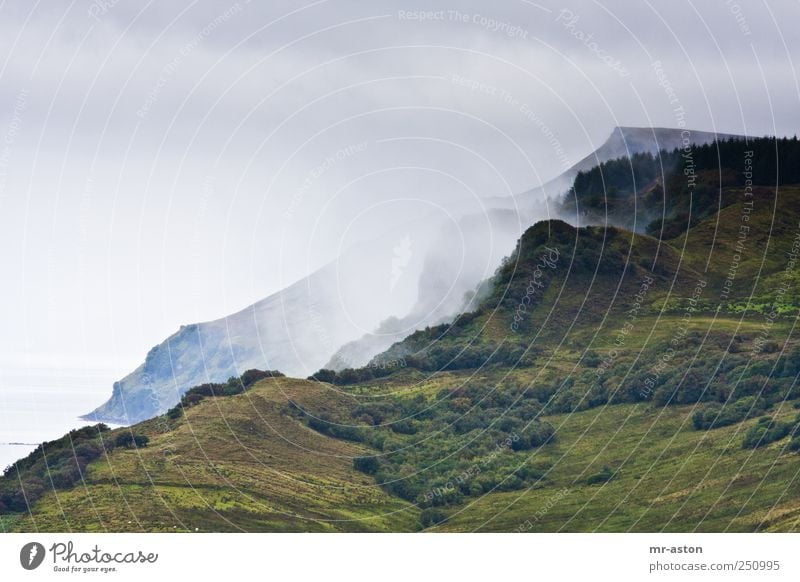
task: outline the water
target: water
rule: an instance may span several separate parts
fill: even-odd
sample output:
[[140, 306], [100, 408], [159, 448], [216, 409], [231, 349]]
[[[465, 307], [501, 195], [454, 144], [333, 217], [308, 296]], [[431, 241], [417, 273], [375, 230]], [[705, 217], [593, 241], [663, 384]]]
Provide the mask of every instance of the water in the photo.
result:
[[110, 370], [60, 369], [3, 371], [0, 380], [0, 471], [13, 462], [27, 455], [42, 442], [60, 437], [72, 429], [91, 424], [77, 417], [94, 409], [110, 397], [114, 375]]

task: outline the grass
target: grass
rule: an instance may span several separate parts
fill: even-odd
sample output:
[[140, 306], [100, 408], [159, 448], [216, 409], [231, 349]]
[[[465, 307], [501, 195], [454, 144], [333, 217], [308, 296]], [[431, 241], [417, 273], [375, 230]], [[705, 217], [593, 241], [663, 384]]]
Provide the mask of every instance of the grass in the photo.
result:
[[[666, 531], [797, 531], [800, 526], [800, 456], [786, 451], [787, 438], [755, 451], [740, 448], [745, 430], [756, 423], [757, 419], [711, 431], [695, 431], [691, 425], [692, 407], [685, 406], [656, 409], [647, 404], [613, 406], [546, 418], [557, 428], [559, 439], [555, 445], [536, 451], [526, 462], [552, 463], [552, 468], [543, 482], [527, 491], [488, 494], [460, 508], [449, 510], [446, 524], [434, 528], [438, 531], [528, 531], [546, 532], [637, 531], [645, 532]], [[617, 473], [613, 479], [602, 485], [588, 485], [587, 478], [608, 466]], [[786, 404], [777, 416], [785, 421], [793, 419], [797, 411]]]
[[298, 403], [314, 401], [316, 405], [333, 410], [348, 403], [327, 385], [299, 380], [279, 379], [263, 381], [244, 394], [225, 398], [211, 398], [187, 410], [185, 417], [168, 426], [161, 417], [139, 425], [137, 431], [150, 435], [150, 446], [136, 450], [114, 450], [107, 460], [92, 462], [85, 486], [48, 493], [36, 506], [34, 515], [23, 516], [7, 526], [17, 531], [224, 531], [362, 531], [415, 529], [418, 510], [404, 502], [386, 495], [370, 478], [352, 469], [352, 458], [366, 452], [362, 446], [319, 435], [285, 412], [289, 398]]
[[[278, 389], [274, 381], [263, 382], [246, 395], [208, 401], [188, 411], [187, 421], [168, 434], [154, 437], [151, 446], [138, 451], [114, 451], [108, 461], [94, 462], [86, 486], [49, 494], [36, 505], [34, 516], [4, 517], [4, 527], [16, 531], [397, 531], [418, 531], [418, 509], [383, 492], [371, 479], [352, 470], [350, 457], [364, 451], [359, 446], [319, 435], [280, 411], [281, 391], [306, 398], [336, 400], [327, 385], [287, 379]], [[710, 431], [693, 430], [691, 420], [692, 406], [656, 408], [649, 404], [623, 404], [545, 417], [557, 430], [558, 442], [531, 452], [503, 451], [503, 455], [515, 455], [519, 463], [549, 468], [542, 479], [526, 490], [482, 495], [458, 506], [445, 508], [446, 523], [430, 528], [436, 531], [740, 531], [796, 531], [800, 526], [800, 455], [786, 451], [787, 438], [755, 451], [740, 447], [745, 432], [757, 419]], [[797, 412], [788, 402], [777, 409], [776, 418], [791, 421]], [[589, 484], [590, 477], [609, 467], [615, 475], [605, 483]], [[252, 407], [264, 420], [254, 423], [245, 411]]]

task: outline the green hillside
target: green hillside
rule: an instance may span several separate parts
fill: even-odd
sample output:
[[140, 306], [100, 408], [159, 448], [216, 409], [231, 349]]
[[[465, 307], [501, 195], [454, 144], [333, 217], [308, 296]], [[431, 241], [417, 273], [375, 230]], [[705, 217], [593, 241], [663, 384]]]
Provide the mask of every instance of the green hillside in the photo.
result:
[[289, 398], [298, 403], [313, 401], [315, 406], [332, 411], [348, 406], [348, 401], [323, 385], [302, 380], [277, 378], [263, 380], [243, 394], [205, 399], [174, 420], [164, 416], [104, 435], [106, 443], [113, 443], [115, 436], [132, 432], [150, 438], [145, 448], [116, 447], [111, 453], [91, 463], [80, 482], [68, 489], [51, 491], [35, 504], [33, 513], [4, 515], [5, 528], [30, 531], [244, 531], [357, 531], [408, 530], [418, 521], [414, 507], [383, 492], [370, 478], [352, 469], [352, 458], [366, 452], [363, 446], [319, 435], [287, 414]]
[[[252, 371], [223, 385], [203, 385], [187, 393], [179, 406], [162, 416], [122, 430], [87, 429], [46, 445], [7, 470], [0, 489], [3, 528], [18, 531], [419, 531], [795, 531], [800, 525], [800, 346], [795, 329], [800, 303], [797, 261], [800, 256], [800, 190], [792, 168], [769, 174], [770, 162], [790, 165], [797, 160], [796, 142], [762, 139], [693, 149], [698, 179], [689, 189], [679, 186], [687, 177], [673, 151], [673, 166], [659, 176], [649, 174], [653, 161], [645, 156], [626, 162], [648, 186], [625, 188], [623, 174], [606, 171], [616, 185], [612, 217], [633, 203], [638, 210], [659, 184], [669, 205], [639, 233], [620, 227], [575, 227], [555, 219], [529, 227], [495, 275], [476, 292], [472, 309], [448, 324], [417, 331], [358, 370], [321, 370], [306, 381]], [[608, 197], [596, 199], [597, 180], [580, 174], [573, 199], [598, 215]], [[757, 183], [740, 180], [738, 165], [747, 151]], [[723, 162], [715, 197], [710, 195], [712, 155]]]

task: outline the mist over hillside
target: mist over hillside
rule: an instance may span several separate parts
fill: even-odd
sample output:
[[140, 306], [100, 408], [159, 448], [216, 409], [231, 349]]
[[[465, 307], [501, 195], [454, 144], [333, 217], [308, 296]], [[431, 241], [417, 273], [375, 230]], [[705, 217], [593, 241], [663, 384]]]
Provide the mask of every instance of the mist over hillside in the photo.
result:
[[[195, 527], [210, 531], [519, 531], [526, 517], [557, 494], [558, 508], [525, 527], [532, 531], [650, 531], [663, 527], [665, 514], [674, 531], [792, 531], [797, 529], [797, 455], [800, 450], [800, 343], [794, 335], [800, 302], [797, 270], [800, 252], [800, 140], [761, 138], [690, 147], [698, 179], [676, 164], [663, 176], [667, 209], [660, 223], [647, 225], [658, 237], [608, 225], [575, 227], [555, 218], [528, 226], [485, 286], [452, 321], [415, 331], [358, 369], [320, 370], [303, 381], [272, 371], [250, 370], [226, 382], [196, 385], [163, 415], [114, 431], [103, 425], [80, 429], [45, 444], [7, 469], [0, 484], [0, 521], [6, 529], [56, 529], [64, 522], [81, 531], [106, 521], [121, 530], [162, 531]], [[592, 169], [575, 183], [578, 207], [598, 205], [595, 171], [608, 173], [609, 184], [626, 185], [617, 164], [645, 176], [653, 162], [648, 152]], [[728, 176], [714, 198], [700, 179], [719, 158], [718, 175]], [[684, 220], [683, 206], [695, 197], [674, 180], [696, 191], [698, 220]], [[620, 188], [602, 207], [643, 193]], [[155, 500], [167, 498], [173, 515], [166, 520]]]
[[[505, 244], [500, 254], [488, 252], [483, 245], [472, 245], [470, 256], [476, 259], [475, 264], [499, 266], [502, 258], [508, 254], [522, 233], [516, 220], [527, 226], [541, 220], [559, 218], [573, 225], [602, 224], [630, 227], [636, 217], [626, 208], [619, 212], [601, 213], [602, 204], [584, 205], [578, 210], [570, 192], [578, 175], [613, 160], [623, 160], [638, 154], [658, 155], [661, 151], [669, 151], [694, 145], [707, 145], [718, 139], [730, 139], [738, 136], [680, 129], [656, 128], [617, 127], [600, 147], [556, 178], [541, 186], [514, 196], [488, 199], [489, 214], [498, 218], [489, 222], [492, 232], [482, 234], [482, 238], [498, 240]], [[468, 307], [469, 295], [476, 292], [487, 275], [455, 264], [450, 249], [459, 236], [469, 233], [469, 240], [479, 241], [471, 236], [485, 224], [470, 216], [462, 220], [459, 234], [446, 229], [430, 250], [420, 281], [419, 299], [409, 315], [401, 319], [392, 318], [383, 322], [377, 330], [343, 346], [328, 362], [325, 367], [335, 370], [366, 365], [372, 358], [412, 331], [447, 321]], [[451, 294], [448, 284], [458, 291]]]
[[[469, 306], [470, 298], [493, 273], [527, 227], [540, 220], [557, 217], [577, 225], [588, 221], [585, 215], [572, 212], [563, 205], [564, 196], [580, 173], [621, 156], [656, 153], [691, 144], [708, 144], [715, 134], [674, 129], [616, 127], [603, 145], [560, 176], [538, 188], [514, 196], [469, 200], [450, 209], [447, 221], [435, 212], [420, 216], [418, 220], [347, 249], [338, 260], [285, 289], [234, 314], [214, 321], [187, 325], [150, 351], [142, 365], [114, 385], [110, 400], [84, 418], [129, 424], [152, 417], [173, 406], [188, 388], [206, 382], [220, 382], [251, 368], [280, 370], [291, 376], [304, 377], [323, 367], [338, 370], [366, 365], [373, 357], [416, 330], [447, 321]], [[609, 223], [622, 223], [624, 219], [611, 217]]]

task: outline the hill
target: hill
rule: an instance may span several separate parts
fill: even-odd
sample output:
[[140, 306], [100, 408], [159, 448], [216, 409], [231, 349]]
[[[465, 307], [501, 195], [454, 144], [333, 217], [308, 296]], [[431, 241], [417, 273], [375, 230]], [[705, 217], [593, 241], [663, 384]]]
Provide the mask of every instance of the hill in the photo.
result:
[[[83, 417], [88, 420], [128, 424], [159, 415], [175, 404], [190, 387], [206, 382], [221, 382], [250, 368], [274, 368], [301, 377], [323, 366], [341, 369], [366, 365], [370, 359], [415, 330], [447, 320], [468, 305], [463, 297], [489, 276], [526, 227], [535, 220], [560, 214], [577, 225], [583, 219], [570, 208], [561, 208], [558, 199], [582, 172], [589, 172], [595, 165], [625, 157], [673, 150], [686, 140], [695, 145], [708, 144], [717, 137], [733, 137], [693, 131], [688, 135], [677, 129], [619, 127], [592, 153], [541, 188], [515, 196], [481, 199], [447, 211], [455, 222], [441, 224], [441, 217], [419, 216], [415, 223], [394, 229], [378, 239], [350, 248], [342, 257], [292, 285], [241, 310], [218, 319], [183, 326], [149, 351], [141, 365], [114, 384], [109, 401]], [[398, 246], [405, 241], [411, 246], [402, 253], [403, 269], [393, 268]]]
[[[685, 228], [671, 237], [658, 225], [658, 237], [617, 227], [574, 227], [560, 220], [542, 221], [527, 229], [508, 258], [476, 294], [472, 309], [449, 322], [412, 333], [362, 368], [318, 371], [306, 381], [253, 371], [225, 384], [197, 386], [164, 415], [116, 432], [99, 427], [50, 443], [9, 469], [0, 484], [4, 528], [17, 531], [102, 529], [143, 531], [177, 529], [272, 531], [374, 530], [539, 531], [795, 531], [800, 523], [800, 344], [795, 331], [800, 305], [797, 282], [800, 253], [800, 186], [783, 182], [793, 175], [776, 173], [778, 184], [731, 184], [718, 191], [717, 211], [684, 222]], [[765, 153], [775, 139], [747, 145]], [[680, 215], [669, 210], [662, 223]]]
[[[208, 382], [222, 382], [252, 368], [275, 368], [296, 376], [304, 376], [321, 367], [339, 346], [355, 338], [413, 300], [417, 292], [415, 274], [421, 266], [421, 258], [415, 254], [409, 258], [408, 277], [399, 277], [390, 290], [392, 246], [410, 232], [413, 240], [421, 247], [426, 247], [426, 235], [418, 230], [401, 231], [387, 231], [382, 239], [350, 247], [339, 258], [286, 288], [234, 313], [214, 320], [184, 325], [165, 340], [150, 349], [141, 365], [113, 385], [109, 401], [84, 416], [85, 420], [129, 424], [148, 419], [164, 412], [178, 402], [182, 394], [193, 386]], [[365, 265], [371, 265], [368, 276], [364, 276]], [[383, 301], [374, 301], [375, 296], [381, 296]]]
[[549, 200], [558, 203], [565, 192], [569, 191], [579, 173], [585, 173], [602, 164], [616, 160], [632, 158], [637, 155], [648, 154], [656, 156], [663, 151], [669, 152], [687, 146], [702, 146], [719, 140], [744, 139], [746, 137], [733, 134], [709, 132], [674, 128], [618, 126], [614, 128], [605, 141], [592, 152], [568, 168], [558, 176], [542, 185], [516, 195], [491, 199], [490, 205], [506, 208], [527, 208], [541, 204], [541, 200]]
[[[418, 298], [410, 312], [405, 316], [388, 318], [373, 331], [356, 340], [347, 343], [337, 350], [324, 367], [335, 370], [368, 365], [371, 359], [414, 331], [449, 320], [457, 313], [471, 310], [475, 289], [489, 274], [487, 267], [494, 269], [520, 234], [520, 220], [530, 222], [558, 216], [573, 224], [595, 223], [620, 225], [637, 231], [631, 203], [606, 217], [600, 195], [593, 211], [585, 201], [579, 213], [573, 203], [570, 191], [578, 176], [583, 177], [602, 164], [615, 169], [638, 164], [639, 159], [654, 159], [661, 151], [664, 155], [686, 145], [698, 147], [710, 144], [716, 140], [744, 140], [744, 136], [665, 128], [617, 127], [596, 150], [544, 185], [518, 195], [490, 198], [485, 201], [486, 211], [478, 215], [468, 215], [459, 220], [458, 229], [444, 228], [426, 257], [420, 279]], [[464, 248], [453, 249], [453, 243], [468, 233], [481, 232], [480, 237], [468, 236]], [[463, 260], [452, 260], [461, 252], [465, 253]], [[438, 286], [430, 286], [432, 281], [441, 282]]]
[[[90, 464], [74, 487], [62, 490], [45, 476], [45, 489], [52, 489], [36, 506], [36, 511], [13, 522], [14, 529], [37, 531], [350, 531], [407, 530], [417, 523], [415, 509], [383, 492], [369, 477], [352, 469], [352, 458], [365, 453], [364, 446], [324, 436], [310, 429], [287, 412], [290, 400], [301, 405], [311, 400], [317, 408], [330, 411], [348, 407], [348, 401], [322, 384], [282, 377], [263, 380], [239, 395], [206, 399], [175, 420], [164, 416], [118, 431], [101, 433], [101, 446], [110, 451]], [[117, 436], [132, 433], [149, 438], [146, 446], [113, 446]]]

